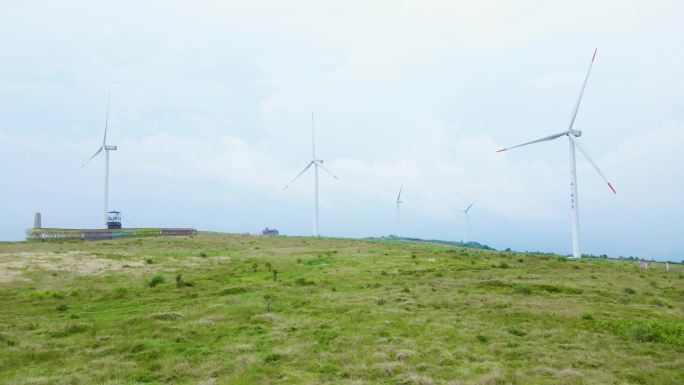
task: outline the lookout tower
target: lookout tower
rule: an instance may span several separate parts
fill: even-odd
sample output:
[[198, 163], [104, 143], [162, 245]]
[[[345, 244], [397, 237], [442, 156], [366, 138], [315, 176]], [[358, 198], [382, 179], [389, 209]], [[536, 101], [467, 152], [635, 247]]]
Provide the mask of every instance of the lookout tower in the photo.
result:
[[107, 221], [107, 228], [110, 229], [121, 229], [121, 212], [115, 211], [110, 211], [108, 212]]

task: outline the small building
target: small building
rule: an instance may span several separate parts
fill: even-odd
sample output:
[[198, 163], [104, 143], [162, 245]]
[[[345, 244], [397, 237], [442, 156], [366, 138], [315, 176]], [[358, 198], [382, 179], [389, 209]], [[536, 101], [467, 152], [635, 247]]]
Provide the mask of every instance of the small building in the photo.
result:
[[649, 269], [650, 263], [648, 262], [643, 261], [639, 263], [640, 268], [643, 269]]
[[269, 229], [267, 226], [266, 228], [262, 230], [262, 235], [274, 236], [278, 236], [279, 235], [279, 231], [276, 229]]
[[107, 229], [120, 229], [122, 228], [121, 221], [121, 212], [115, 211], [110, 211], [109, 213], [108, 211], [107, 222]]

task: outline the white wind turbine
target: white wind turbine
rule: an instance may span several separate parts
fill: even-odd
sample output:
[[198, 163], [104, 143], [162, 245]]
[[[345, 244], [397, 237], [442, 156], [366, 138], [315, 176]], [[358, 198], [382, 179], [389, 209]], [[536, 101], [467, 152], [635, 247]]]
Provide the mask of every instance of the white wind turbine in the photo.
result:
[[469, 242], [470, 235], [471, 231], [471, 223], [469, 217], [469, 212], [473, 205], [474, 205], [475, 201], [473, 201], [468, 207], [463, 210], [463, 212], [465, 216], [465, 244], [468, 244]]
[[398, 195], [396, 199], [395, 220], [395, 233], [398, 238], [400, 237], [400, 205], [404, 202], [402, 201], [401, 200], [401, 196], [403, 188], [403, 185], [401, 185]]
[[107, 225], [108, 203], [108, 190], [109, 168], [109, 151], [117, 150], [117, 146], [113, 145], [107, 145], [106, 143], [107, 137], [108, 119], [110, 99], [110, 95], [108, 95], [107, 109], [105, 127], [103, 140], [101, 145], [97, 151], [84, 163], [80, 166], [83, 167], [104, 150], [105, 152], [105, 168], [104, 191], [104, 218], [105, 228]]
[[575, 153], [575, 147], [580, 150], [613, 192], [616, 193], [614, 188], [591, 158], [589, 157], [587, 153], [576, 138], [581, 136], [581, 131], [573, 129], [573, 126], [590, 73], [593, 64], [595, 59], [597, 50], [595, 50], [593, 56], [572, 114], [568, 128], [563, 132], [532, 141], [515, 146], [499, 150], [499, 152], [535, 143], [553, 140], [566, 135], [568, 139], [571, 171], [570, 176], [570, 192], [571, 214], [572, 229], [573, 251], [573, 258], [581, 258], [579, 227], [578, 200]]
[[319, 226], [318, 203], [318, 169], [320, 168], [328, 173], [337, 180], [339, 178], [333, 174], [328, 169], [323, 166], [323, 160], [316, 158], [315, 148], [314, 127], [314, 119], [313, 112], [311, 117], [312, 121], [312, 160], [308, 164], [289, 184], [283, 188], [286, 189], [293, 183], [313, 165], [314, 167], [314, 236], [319, 237]]

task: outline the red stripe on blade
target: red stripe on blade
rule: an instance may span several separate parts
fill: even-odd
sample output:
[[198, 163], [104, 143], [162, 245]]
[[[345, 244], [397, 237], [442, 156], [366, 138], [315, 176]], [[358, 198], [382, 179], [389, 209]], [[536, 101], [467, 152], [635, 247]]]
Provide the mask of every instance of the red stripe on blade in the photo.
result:
[[616, 191], [613, 187], [610, 182], [607, 182], [608, 185], [612, 191], [616, 194]]
[[501, 149], [496, 151], [497, 153], [500, 152], [506, 151], [505, 147], [504, 149]]
[[592, 57], [592, 62], [594, 62], [597, 51], [597, 48], [596, 48]]

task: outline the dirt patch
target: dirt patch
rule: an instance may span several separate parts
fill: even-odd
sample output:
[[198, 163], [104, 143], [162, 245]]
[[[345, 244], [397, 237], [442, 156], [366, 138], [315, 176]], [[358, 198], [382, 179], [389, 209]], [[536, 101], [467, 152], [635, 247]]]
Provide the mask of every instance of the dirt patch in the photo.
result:
[[59, 253], [29, 252], [0, 254], [0, 282], [8, 282], [20, 280], [26, 280], [23, 276], [25, 272], [35, 269], [54, 271], [68, 272], [85, 275], [98, 275], [121, 270], [139, 268], [144, 266], [143, 260], [117, 260], [102, 258], [89, 253], [85, 253], [76, 251], [69, 252]]

